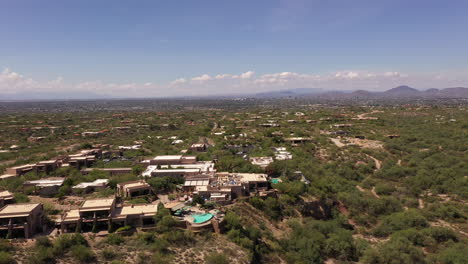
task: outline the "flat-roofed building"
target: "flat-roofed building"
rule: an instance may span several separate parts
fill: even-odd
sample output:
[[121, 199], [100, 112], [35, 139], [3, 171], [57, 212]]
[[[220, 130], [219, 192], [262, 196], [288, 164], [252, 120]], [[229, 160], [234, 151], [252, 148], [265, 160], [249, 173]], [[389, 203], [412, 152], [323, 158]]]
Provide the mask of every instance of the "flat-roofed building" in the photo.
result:
[[266, 174], [250, 173], [235, 173], [221, 172], [210, 178], [200, 176], [186, 179], [183, 188], [185, 191], [197, 194], [208, 200], [222, 203], [229, 202], [232, 200], [242, 196], [248, 196], [252, 194], [256, 194], [268, 190], [268, 177]]
[[204, 143], [194, 143], [196, 144], [192, 144], [189, 149], [190, 151], [199, 152], [206, 152], [206, 151], [208, 147], [208, 145]]
[[93, 192], [97, 190], [104, 189], [108, 186], [109, 182], [109, 180], [107, 179], [96, 179], [95, 181], [91, 182], [83, 182], [76, 185], [72, 187], [72, 190], [76, 192], [78, 191], [84, 193], [88, 193]]
[[115, 212], [112, 216], [112, 223], [117, 226], [128, 226], [126, 225], [137, 227], [154, 226], [155, 222], [154, 217], [158, 210], [158, 204], [140, 204], [138, 205], [129, 205], [116, 208]]
[[117, 195], [118, 197], [129, 198], [134, 198], [136, 197], [150, 195], [152, 192], [152, 188], [148, 183], [143, 180], [139, 180], [137, 181], [133, 181], [125, 182], [117, 184]]
[[313, 140], [313, 138], [309, 137], [291, 137], [289, 138], [288, 138], [283, 139], [287, 142], [289, 142], [293, 144], [298, 144], [308, 142]]
[[259, 166], [264, 169], [271, 163], [273, 162], [273, 158], [271, 157], [250, 157], [250, 159], [249, 159], [252, 164], [255, 165]]
[[112, 176], [120, 174], [128, 174], [132, 173], [132, 168], [88, 168], [81, 170], [81, 174], [84, 175], [86, 175], [92, 172], [93, 171], [100, 171], [104, 172], [109, 173], [110, 176]]
[[13, 203], [14, 199], [14, 196], [11, 192], [7, 191], [0, 191], [0, 207], [4, 206], [5, 204], [9, 204]]
[[62, 232], [69, 231], [90, 231], [95, 228], [106, 228], [109, 220], [116, 207], [116, 203], [115, 198], [106, 198], [102, 199], [95, 199], [85, 200], [82, 204], [79, 209], [67, 211], [62, 217], [60, 224]]
[[79, 154], [74, 154], [76, 155], [71, 155], [69, 156], [70, 158], [68, 162], [70, 167], [75, 167], [73, 168], [79, 169], [82, 167], [88, 167], [93, 165], [96, 160], [96, 158], [94, 155], [86, 156], [82, 156]]
[[215, 164], [211, 161], [200, 161], [188, 164], [166, 165], [154, 165], [148, 166], [146, 170], [142, 174], [142, 176], [147, 177], [161, 177], [166, 176], [187, 178], [185, 177], [192, 177], [201, 174], [208, 174], [213, 175], [216, 171], [214, 168]]
[[107, 229], [112, 226], [116, 228], [126, 226], [143, 227], [149, 225], [154, 226], [154, 216], [157, 214], [158, 204], [148, 204], [121, 206], [117, 206], [115, 198], [100, 199], [86, 200], [79, 209], [67, 211], [62, 217], [60, 224], [62, 232], [74, 232], [78, 231], [83, 232], [90, 232], [94, 225], [97, 230], [103, 229]]
[[52, 178], [46, 178], [38, 180], [31, 181], [27, 181], [23, 183], [23, 189], [29, 187], [33, 187], [34, 193], [38, 194], [41, 196], [52, 196], [58, 193], [58, 189], [63, 185], [65, 178], [54, 177]]
[[36, 169], [36, 173], [44, 173], [48, 174], [53, 171], [60, 167], [60, 164], [58, 160], [54, 159], [54, 160], [41, 161], [37, 163], [34, 166], [35, 171]]
[[34, 168], [35, 164], [27, 164], [25, 165], [17, 166], [9, 168], [6, 169], [5, 173], [9, 175], [20, 176], [27, 173], [28, 172], [32, 171]]
[[18, 204], [9, 204], [1, 208], [0, 209], [0, 236], [12, 238], [17, 237], [22, 237], [29, 238], [33, 236], [38, 232], [43, 232], [43, 208], [42, 204], [36, 203], [20, 203]]
[[154, 159], [150, 160], [149, 165], [173, 165], [188, 164], [192, 164], [196, 163], [196, 156], [192, 156], [174, 155], [164, 155], [160, 156], [156, 156]]

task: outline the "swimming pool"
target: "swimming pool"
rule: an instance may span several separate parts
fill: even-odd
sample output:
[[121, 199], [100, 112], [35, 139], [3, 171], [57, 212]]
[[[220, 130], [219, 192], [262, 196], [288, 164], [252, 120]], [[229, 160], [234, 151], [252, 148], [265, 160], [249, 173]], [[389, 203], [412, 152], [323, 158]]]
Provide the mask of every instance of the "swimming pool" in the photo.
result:
[[203, 223], [210, 220], [213, 216], [214, 215], [210, 213], [206, 213], [204, 214], [200, 214], [192, 215], [193, 219], [194, 219], [194, 223]]

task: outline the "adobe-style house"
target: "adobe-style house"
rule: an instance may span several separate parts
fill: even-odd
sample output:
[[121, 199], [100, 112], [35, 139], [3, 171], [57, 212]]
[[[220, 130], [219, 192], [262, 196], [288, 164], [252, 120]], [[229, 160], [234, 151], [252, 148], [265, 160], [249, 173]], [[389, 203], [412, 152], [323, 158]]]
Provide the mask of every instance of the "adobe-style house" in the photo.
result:
[[82, 170], [81, 169], [81, 174], [84, 175], [86, 175], [92, 172], [93, 171], [100, 171], [109, 173], [110, 176], [112, 176], [120, 174], [131, 174], [132, 172], [132, 168], [87, 168]]
[[8, 191], [0, 191], [0, 207], [4, 206], [4, 205], [13, 203], [14, 199], [14, 197], [12, 193]]
[[86, 200], [79, 209], [68, 211], [63, 215], [60, 224], [61, 232], [87, 232], [95, 230], [107, 230], [110, 228], [116, 228], [125, 226], [140, 227], [153, 227], [155, 223], [154, 218], [157, 212], [158, 204], [146, 204], [121, 206], [116, 204], [116, 198], [108, 198], [106, 199], [100, 199]]
[[210, 201], [214, 201], [220, 203], [228, 203], [237, 198], [243, 196], [257, 195], [268, 190], [268, 177], [266, 174], [250, 173], [231, 173], [224, 172], [218, 173], [215, 176], [209, 177], [202, 175], [195, 177], [186, 179], [183, 188], [184, 191], [189, 192], [193, 194], [197, 194]]
[[54, 159], [55, 160], [51, 160], [43, 161], [39, 162], [34, 165], [34, 170], [35, 168], [36, 173], [43, 173], [48, 174], [53, 171], [60, 167], [61, 165], [58, 160]]
[[195, 152], [206, 152], [206, 151], [208, 147], [208, 145], [204, 143], [195, 143], [190, 146], [189, 150]]
[[132, 198], [149, 195], [152, 193], [152, 189], [150, 185], [143, 180], [136, 180], [138, 181], [133, 181], [125, 182], [117, 184], [117, 197], [128, 198]]
[[0, 237], [14, 238], [19, 237], [29, 238], [33, 237], [37, 233], [43, 231], [43, 205], [38, 203], [20, 203], [18, 204], [9, 204], [1, 208], [0, 209]]
[[56, 177], [50, 178], [45, 178], [38, 180], [31, 181], [27, 181], [23, 183], [23, 189], [30, 188], [32, 188], [34, 193], [40, 195], [40, 196], [49, 197], [54, 195], [58, 193], [59, 188], [63, 185], [65, 178]]

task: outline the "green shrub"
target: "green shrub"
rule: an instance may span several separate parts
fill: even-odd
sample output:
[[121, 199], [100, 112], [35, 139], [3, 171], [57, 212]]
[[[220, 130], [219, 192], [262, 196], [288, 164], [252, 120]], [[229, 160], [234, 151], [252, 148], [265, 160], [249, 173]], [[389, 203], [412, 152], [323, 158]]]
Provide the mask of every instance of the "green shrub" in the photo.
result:
[[56, 257], [55, 257], [53, 248], [48, 248], [40, 246], [38, 247], [37, 247], [34, 254], [28, 259], [28, 263], [31, 264], [48, 264], [55, 263], [56, 261]]
[[395, 213], [384, 218], [382, 223], [373, 231], [376, 236], [385, 236], [397, 231], [412, 228], [420, 229], [428, 226], [428, 223], [425, 217], [418, 212], [418, 211], [414, 209], [409, 210], [404, 212]]
[[436, 262], [436, 263], [447, 264], [467, 264], [468, 249], [465, 244], [459, 243], [456, 244], [450, 245], [450, 246], [443, 250], [435, 256]]
[[8, 252], [0, 251], [0, 264], [11, 264], [15, 263], [15, 261], [12, 256]]
[[26, 203], [30, 202], [30, 200], [26, 194], [20, 193], [14, 193], [14, 199], [16, 203]]
[[94, 260], [95, 259], [95, 255], [93, 251], [87, 247], [83, 245], [75, 245], [71, 247], [71, 253], [73, 257], [82, 263], [90, 262]]
[[404, 238], [397, 238], [381, 244], [376, 248], [369, 248], [365, 253], [362, 259], [362, 262], [368, 264], [395, 264], [399, 263], [412, 264], [421, 264], [426, 263], [423, 252], [417, 247], [413, 246], [411, 242]]
[[379, 195], [389, 195], [397, 190], [396, 189], [394, 186], [393, 186], [389, 184], [386, 184], [380, 183], [375, 186], [375, 192]]
[[133, 227], [126, 225], [128, 226], [124, 226], [119, 228], [114, 232], [118, 232], [116, 233], [121, 232], [130, 231], [132, 228]]
[[3, 251], [9, 251], [13, 249], [13, 247], [9, 241], [5, 239], [1, 238], [0, 239], [0, 250]]
[[115, 245], [119, 245], [123, 243], [124, 242], [124, 238], [121, 235], [113, 233], [114, 234], [109, 234], [106, 239], [106, 241], [108, 244]]
[[109, 248], [105, 248], [102, 252], [101, 254], [104, 259], [108, 260], [112, 260], [116, 258], [118, 254], [113, 249]]
[[229, 264], [229, 260], [227, 256], [221, 253], [213, 253], [207, 256], [206, 255], [205, 262], [207, 264]]
[[452, 240], [456, 242], [458, 241], [456, 234], [453, 230], [443, 227], [430, 227], [423, 230], [422, 229], [422, 233], [433, 238], [433, 239], [439, 243], [444, 242], [450, 240]]
[[87, 246], [88, 244], [86, 240], [81, 234], [77, 233], [73, 234], [63, 234], [58, 237], [54, 242], [54, 246], [53, 247], [55, 256], [56, 255], [61, 255], [65, 254], [67, 250], [71, 248], [72, 246], [79, 245]]
[[38, 247], [50, 247], [52, 246], [52, 242], [50, 240], [47, 236], [39, 236], [41, 237], [37, 237], [35, 242], [35, 246]]

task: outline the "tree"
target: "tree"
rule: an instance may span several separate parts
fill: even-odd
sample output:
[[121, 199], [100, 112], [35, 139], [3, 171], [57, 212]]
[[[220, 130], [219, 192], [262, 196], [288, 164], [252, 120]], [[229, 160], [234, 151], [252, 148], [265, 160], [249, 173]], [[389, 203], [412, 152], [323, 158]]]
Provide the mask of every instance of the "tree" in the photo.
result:
[[402, 263], [413, 264], [421, 264], [426, 263], [423, 252], [418, 248], [412, 245], [410, 241], [404, 238], [398, 237], [400, 238], [391, 239], [390, 241], [378, 246], [377, 248], [369, 248], [364, 254], [362, 261], [369, 264], [398, 264]]

